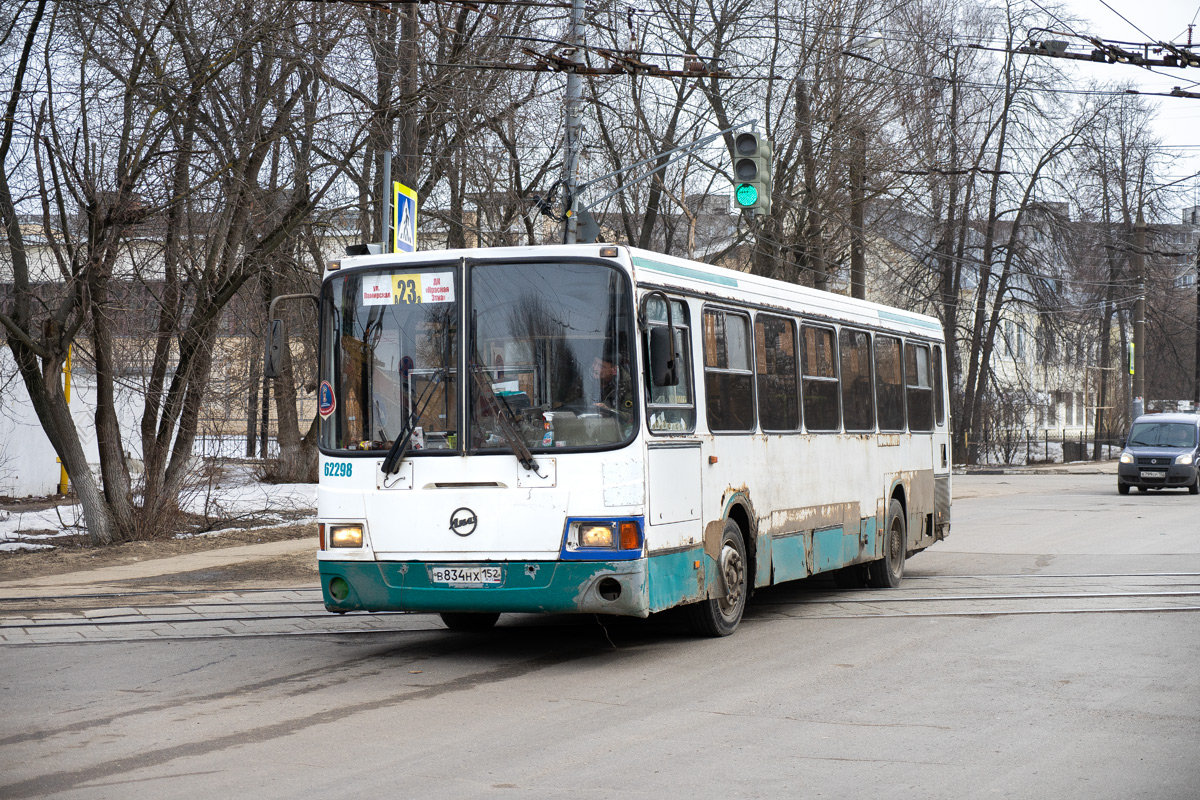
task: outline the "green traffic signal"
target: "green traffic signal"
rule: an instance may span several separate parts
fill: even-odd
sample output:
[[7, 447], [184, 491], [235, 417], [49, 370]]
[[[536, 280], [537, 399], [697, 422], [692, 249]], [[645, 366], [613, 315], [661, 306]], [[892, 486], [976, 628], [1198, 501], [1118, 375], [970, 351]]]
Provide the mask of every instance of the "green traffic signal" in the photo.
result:
[[772, 147], [769, 139], [754, 131], [745, 131], [735, 137], [733, 145], [733, 162], [734, 196], [738, 208], [756, 215], [771, 215], [772, 183]]
[[758, 190], [754, 185], [747, 183], [742, 183], [737, 186], [735, 192], [735, 197], [738, 204], [744, 207], [753, 207], [758, 200], [759, 194]]

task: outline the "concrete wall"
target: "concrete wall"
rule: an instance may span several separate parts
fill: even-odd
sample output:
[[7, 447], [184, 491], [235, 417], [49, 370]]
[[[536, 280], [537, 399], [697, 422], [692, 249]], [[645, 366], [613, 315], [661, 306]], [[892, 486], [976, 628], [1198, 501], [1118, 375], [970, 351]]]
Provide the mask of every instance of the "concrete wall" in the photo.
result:
[[[0, 496], [20, 497], [55, 493], [60, 479], [60, 467], [56, 460], [57, 455], [46, 436], [30, 402], [24, 384], [17, 371], [10, 351], [4, 346], [0, 351]], [[71, 410], [83, 439], [84, 449], [90, 463], [97, 466], [99, 460], [93, 421], [95, 388], [87, 381], [72, 380]]]

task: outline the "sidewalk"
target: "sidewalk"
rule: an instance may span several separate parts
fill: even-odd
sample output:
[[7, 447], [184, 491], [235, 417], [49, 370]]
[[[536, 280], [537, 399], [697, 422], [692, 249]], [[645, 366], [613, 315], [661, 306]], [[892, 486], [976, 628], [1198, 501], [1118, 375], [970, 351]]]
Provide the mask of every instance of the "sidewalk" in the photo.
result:
[[1110, 461], [1093, 461], [1023, 465], [999, 465], [955, 466], [954, 475], [1012, 475], [1033, 474], [1116, 475], [1118, 463], [1115, 459]]
[[[0, 598], [24, 598], [50, 594], [70, 596], [126, 589], [131, 582], [143, 583], [161, 581], [179, 587], [180, 575], [198, 572], [210, 572], [234, 567], [249, 568], [260, 575], [235, 582], [243, 585], [264, 586], [278, 585], [279, 581], [270, 579], [270, 566], [282, 560], [292, 561], [310, 554], [313, 564], [312, 587], [316, 588], [319, 584], [315, 573], [316, 543], [311, 537], [256, 544], [233, 546], [127, 564], [0, 582]], [[211, 581], [198, 577], [195, 588], [212, 588], [214, 592], [228, 588], [229, 580]]]

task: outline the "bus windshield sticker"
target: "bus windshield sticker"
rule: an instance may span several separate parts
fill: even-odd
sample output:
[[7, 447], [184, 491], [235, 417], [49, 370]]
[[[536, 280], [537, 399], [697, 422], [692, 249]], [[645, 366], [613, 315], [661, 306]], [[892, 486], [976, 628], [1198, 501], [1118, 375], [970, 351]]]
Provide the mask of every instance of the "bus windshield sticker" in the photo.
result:
[[384, 276], [365, 280], [362, 284], [362, 306], [389, 305], [394, 303], [392, 287]]
[[455, 298], [453, 276], [451, 272], [425, 273], [399, 274], [393, 276], [393, 296], [391, 302], [398, 304], [442, 303], [453, 302]]
[[336, 407], [335, 395], [332, 386], [329, 381], [322, 381], [318, 391], [318, 410], [322, 419], [328, 419], [333, 413]]

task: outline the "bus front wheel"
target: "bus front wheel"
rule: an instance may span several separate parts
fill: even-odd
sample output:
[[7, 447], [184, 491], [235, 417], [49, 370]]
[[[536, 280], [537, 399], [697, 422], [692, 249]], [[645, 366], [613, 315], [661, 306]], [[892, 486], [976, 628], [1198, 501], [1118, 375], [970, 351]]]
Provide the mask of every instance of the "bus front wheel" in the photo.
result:
[[499, 617], [499, 613], [442, 612], [440, 616], [443, 622], [450, 630], [462, 632], [480, 632], [492, 629]]
[[903, 507], [898, 500], [892, 499], [889, 504], [883, 547], [885, 556], [881, 559], [870, 563], [868, 570], [870, 587], [878, 588], [897, 588], [902, 580], [906, 555], [906, 524]]
[[717, 560], [717, 579], [715, 589], [716, 596], [688, 606], [692, 628], [697, 634], [715, 637], [727, 636], [734, 632], [741, 620], [745, 606], [748, 592], [748, 574], [745, 542], [743, 534], [738, 524], [730, 518], [725, 524]]

